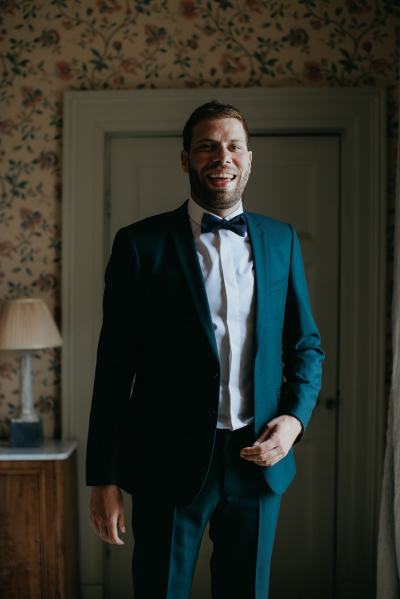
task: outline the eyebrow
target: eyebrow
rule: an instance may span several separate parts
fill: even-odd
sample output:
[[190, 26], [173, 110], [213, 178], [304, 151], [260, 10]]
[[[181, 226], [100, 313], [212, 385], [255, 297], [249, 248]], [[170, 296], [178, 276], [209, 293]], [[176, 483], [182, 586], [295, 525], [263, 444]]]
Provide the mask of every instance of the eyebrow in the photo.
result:
[[[195, 142], [195, 143], [210, 142], [217, 142], [218, 140], [211, 138], [200, 138], [200, 139]], [[234, 142], [235, 143], [241, 143], [245, 142], [245, 139], [233, 139], [229, 140], [230, 143]]]

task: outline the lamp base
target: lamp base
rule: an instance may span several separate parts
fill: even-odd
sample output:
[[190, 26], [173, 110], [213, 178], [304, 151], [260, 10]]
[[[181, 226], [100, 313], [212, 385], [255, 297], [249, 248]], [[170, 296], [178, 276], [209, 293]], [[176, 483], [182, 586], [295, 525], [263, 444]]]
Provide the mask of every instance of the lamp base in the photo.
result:
[[10, 447], [18, 448], [33, 447], [40, 447], [43, 443], [43, 439], [42, 424], [40, 420], [35, 422], [28, 422], [19, 420], [11, 420], [10, 427]]

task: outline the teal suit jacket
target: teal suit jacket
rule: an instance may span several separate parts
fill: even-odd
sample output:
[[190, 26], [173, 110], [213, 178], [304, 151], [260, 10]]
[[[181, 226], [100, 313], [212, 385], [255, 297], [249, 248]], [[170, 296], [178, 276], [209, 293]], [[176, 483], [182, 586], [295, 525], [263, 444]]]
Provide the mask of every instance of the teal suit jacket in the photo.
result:
[[[103, 305], [103, 322], [99, 340], [87, 448], [87, 485], [117, 484], [129, 492], [158, 493], [180, 503], [189, 503], [199, 491], [208, 471], [214, 443], [219, 397], [219, 360], [207, 297], [185, 203], [176, 210], [151, 217], [122, 228], [117, 232], [106, 271]], [[280, 414], [292, 414], [300, 420], [305, 431], [316, 402], [320, 386], [323, 353], [320, 346], [320, 336], [312, 315], [298, 238], [292, 226], [255, 213], [245, 211], [255, 268], [256, 320], [253, 354], [253, 394], [256, 438], [268, 421]], [[283, 493], [295, 476], [293, 449], [274, 466], [262, 468], [264, 478], [275, 493]]]

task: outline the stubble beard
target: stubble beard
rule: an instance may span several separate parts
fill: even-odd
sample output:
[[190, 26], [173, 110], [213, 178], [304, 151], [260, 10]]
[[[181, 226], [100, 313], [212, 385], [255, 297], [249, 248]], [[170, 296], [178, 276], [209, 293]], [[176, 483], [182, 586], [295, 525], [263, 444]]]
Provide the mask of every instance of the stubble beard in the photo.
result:
[[236, 205], [242, 198], [243, 193], [248, 181], [250, 169], [242, 173], [237, 173], [238, 182], [233, 190], [215, 190], [210, 188], [207, 183], [202, 181], [197, 172], [189, 166], [189, 176], [192, 198], [201, 206], [212, 211], [213, 209], [224, 210], [229, 209]]

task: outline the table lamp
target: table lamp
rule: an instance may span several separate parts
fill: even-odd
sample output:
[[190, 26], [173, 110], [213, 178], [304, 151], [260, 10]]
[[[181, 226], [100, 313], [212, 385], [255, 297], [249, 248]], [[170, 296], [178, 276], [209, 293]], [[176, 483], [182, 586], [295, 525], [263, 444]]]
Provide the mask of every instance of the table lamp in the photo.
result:
[[10, 447], [40, 447], [43, 442], [43, 436], [41, 420], [34, 407], [32, 391], [31, 366], [31, 350], [37, 350], [52, 347], [61, 346], [62, 342], [58, 329], [45, 302], [41, 299], [26, 298], [20, 299], [3, 301], [0, 305], [0, 350], [18, 350], [20, 355], [20, 377], [21, 409], [18, 417], [11, 419], [10, 428]]

